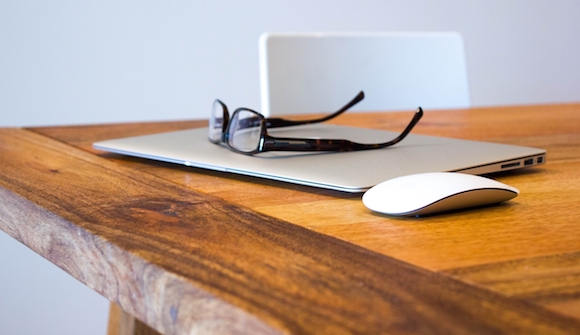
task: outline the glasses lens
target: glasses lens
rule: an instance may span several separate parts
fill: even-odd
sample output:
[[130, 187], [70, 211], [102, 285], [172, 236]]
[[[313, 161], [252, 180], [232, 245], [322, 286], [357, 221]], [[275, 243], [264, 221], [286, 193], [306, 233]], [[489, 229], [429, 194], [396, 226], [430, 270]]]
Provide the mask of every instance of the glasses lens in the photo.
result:
[[222, 134], [225, 120], [225, 112], [226, 114], [225, 107], [217, 100], [213, 102], [212, 111], [209, 121], [208, 134], [209, 139], [214, 142], [220, 142]]
[[233, 116], [228, 129], [228, 144], [236, 150], [243, 152], [253, 152], [258, 148], [261, 135], [261, 117], [258, 113], [247, 110], [238, 110]]

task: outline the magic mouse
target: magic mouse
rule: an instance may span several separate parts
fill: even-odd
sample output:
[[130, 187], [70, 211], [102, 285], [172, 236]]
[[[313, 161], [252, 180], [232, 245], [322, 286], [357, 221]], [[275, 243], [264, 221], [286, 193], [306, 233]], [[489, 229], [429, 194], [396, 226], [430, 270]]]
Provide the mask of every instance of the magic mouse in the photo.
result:
[[385, 181], [369, 189], [362, 197], [364, 205], [371, 210], [385, 214], [401, 216], [416, 216], [499, 203], [514, 198], [519, 194], [519, 190], [513, 187], [491, 179], [479, 176], [452, 172], [433, 172], [408, 175]]

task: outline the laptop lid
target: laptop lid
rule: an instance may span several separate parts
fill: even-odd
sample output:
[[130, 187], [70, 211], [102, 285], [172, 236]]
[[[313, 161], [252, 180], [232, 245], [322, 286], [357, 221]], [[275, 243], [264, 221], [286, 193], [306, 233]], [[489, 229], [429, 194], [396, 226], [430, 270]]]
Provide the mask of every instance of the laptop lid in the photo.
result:
[[[485, 174], [534, 166], [544, 163], [546, 151], [542, 149], [511, 145], [411, 134], [396, 145], [382, 149], [346, 152], [268, 152], [252, 156], [235, 153], [223, 145], [217, 145], [207, 140], [207, 128], [193, 129], [103, 141], [94, 143], [94, 148], [114, 153], [162, 161], [229, 173], [239, 174], [353, 193], [363, 192], [383, 181], [393, 178], [414, 173], [451, 171], [475, 174]], [[268, 131], [272, 136], [289, 137], [310, 137], [346, 139], [364, 143], [378, 143], [397, 137], [397, 133], [370, 129], [320, 124], [306, 126], [272, 129]]]

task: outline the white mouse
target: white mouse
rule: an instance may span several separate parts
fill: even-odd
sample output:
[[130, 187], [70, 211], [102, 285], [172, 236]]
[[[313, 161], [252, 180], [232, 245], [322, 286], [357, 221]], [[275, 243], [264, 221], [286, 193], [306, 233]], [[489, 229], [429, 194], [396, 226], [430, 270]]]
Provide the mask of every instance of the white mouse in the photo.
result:
[[367, 191], [362, 198], [364, 205], [371, 210], [385, 214], [401, 216], [415, 216], [498, 203], [514, 198], [519, 194], [519, 190], [513, 187], [491, 179], [479, 176], [460, 173], [446, 172], [434, 172], [409, 175], [396, 178], [378, 184]]

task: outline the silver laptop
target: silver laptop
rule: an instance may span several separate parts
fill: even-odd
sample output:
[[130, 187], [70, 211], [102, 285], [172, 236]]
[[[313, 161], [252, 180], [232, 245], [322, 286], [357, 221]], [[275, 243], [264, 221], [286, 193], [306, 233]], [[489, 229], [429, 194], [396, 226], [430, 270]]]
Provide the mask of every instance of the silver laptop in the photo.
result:
[[[224, 172], [224, 177], [228, 173], [239, 174], [322, 188], [354, 193], [363, 192], [383, 181], [403, 175], [426, 172], [454, 171], [480, 175], [535, 166], [545, 163], [546, 150], [527, 147], [413, 134], [408, 135], [402, 142], [390, 147], [374, 150], [343, 152], [268, 152], [251, 156], [235, 153], [225, 146], [212, 143], [207, 139], [207, 128], [193, 129], [103, 141], [94, 143], [94, 148], [120, 154], [174, 163], [193, 167]], [[274, 136], [346, 139], [364, 143], [378, 143], [397, 137], [397, 133], [377, 130], [321, 124], [273, 129], [267, 131]]]

